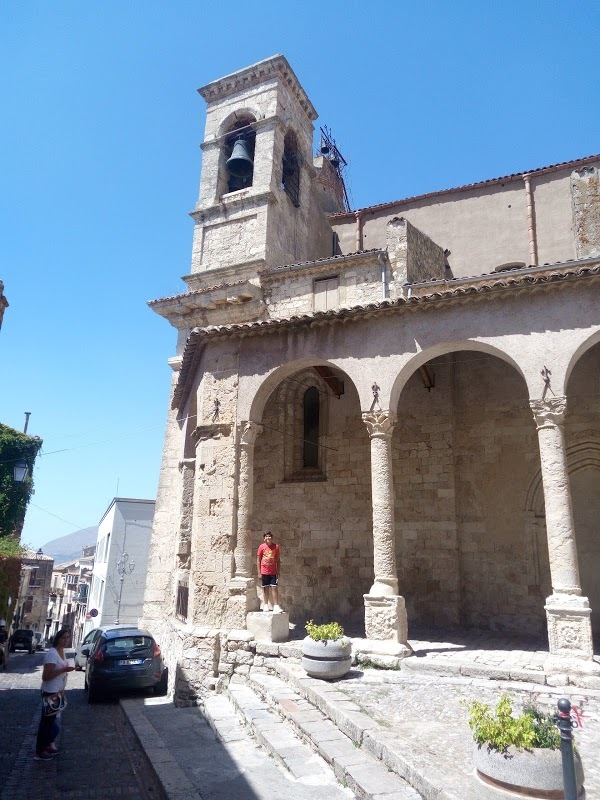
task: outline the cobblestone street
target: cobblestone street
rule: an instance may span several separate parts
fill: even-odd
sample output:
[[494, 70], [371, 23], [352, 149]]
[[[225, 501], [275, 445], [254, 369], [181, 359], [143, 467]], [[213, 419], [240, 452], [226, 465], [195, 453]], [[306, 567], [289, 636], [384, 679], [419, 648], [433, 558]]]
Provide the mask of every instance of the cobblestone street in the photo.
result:
[[144, 755], [132, 734], [118, 703], [106, 703], [90, 706], [83, 688], [84, 682], [83, 673], [73, 672], [68, 677], [68, 707], [63, 715], [63, 730], [57, 743], [61, 753], [50, 762], [33, 761], [35, 738], [39, 721], [42, 653], [30, 655], [22, 650], [11, 654], [8, 671], [0, 673], [0, 800], [102, 800], [121, 797], [130, 800], [161, 800], [164, 796]]

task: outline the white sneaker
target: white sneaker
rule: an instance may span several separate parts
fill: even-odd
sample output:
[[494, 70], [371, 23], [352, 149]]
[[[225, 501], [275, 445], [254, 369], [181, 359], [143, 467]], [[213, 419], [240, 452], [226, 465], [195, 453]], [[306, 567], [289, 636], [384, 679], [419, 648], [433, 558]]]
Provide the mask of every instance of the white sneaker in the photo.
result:
[[278, 605], [276, 603], [273, 608], [273, 613], [283, 613], [283, 609]]
[[265, 603], [262, 608], [262, 611], [265, 612], [270, 612], [271, 610], [268, 604]]

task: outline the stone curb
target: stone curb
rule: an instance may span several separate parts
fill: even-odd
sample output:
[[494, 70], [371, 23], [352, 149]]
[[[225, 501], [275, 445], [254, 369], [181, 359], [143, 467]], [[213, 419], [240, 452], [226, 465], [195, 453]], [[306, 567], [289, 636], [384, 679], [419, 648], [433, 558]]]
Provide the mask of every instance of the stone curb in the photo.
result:
[[143, 699], [121, 699], [120, 704], [129, 723], [150, 765], [168, 800], [202, 800], [201, 796], [186, 776], [158, 733], [146, 716], [143, 710]]
[[[358, 732], [376, 724], [360, 711], [354, 703], [344, 700], [337, 700], [339, 707], [344, 706], [344, 720], [328, 719], [327, 714], [313, 707], [317, 704], [309, 697], [302, 698], [303, 692], [290, 691], [285, 682], [267, 673], [255, 671], [245, 681], [257, 694], [265, 699], [265, 707], [272, 707], [279, 717], [283, 717], [297, 733], [301, 740], [306, 743], [331, 766], [338, 781], [350, 788], [359, 800], [420, 800], [417, 792], [405, 778], [369, 750], [362, 736], [357, 740]], [[236, 689], [231, 683], [227, 691], [234, 696], [233, 702], [239, 707], [235, 699]], [[430, 799], [441, 800], [447, 796], [429, 794]], [[275, 680], [281, 684], [281, 688], [269, 686]]]
[[335, 695], [340, 695], [334, 683], [328, 684], [308, 677], [299, 666], [279, 663], [276, 668], [277, 674], [296, 689], [300, 695], [313, 704], [341, 730], [349, 737], [356, 746], [361, 748], [417, 790], [425, 800], [462, 800], [459, 796], [446, 789], [444, 776], [429, 762], [413, 750], [402, 745], [375, 721], [362, 712], [347, 708], [348, 700], [340, 701]]

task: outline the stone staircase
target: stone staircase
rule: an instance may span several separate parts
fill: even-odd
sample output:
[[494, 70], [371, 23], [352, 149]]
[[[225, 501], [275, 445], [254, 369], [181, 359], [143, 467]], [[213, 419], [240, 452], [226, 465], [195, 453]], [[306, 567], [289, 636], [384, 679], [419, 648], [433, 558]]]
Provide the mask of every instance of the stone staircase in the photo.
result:
[[347, 787], [353, 796], [361, 800], [420, 800], [421, 795], [402, 778], [389, 769], [379, 760], [361, 748], [357, 742], [343, 732], [317, 708], [278, 676], [254, 669], [246, 679], [234, 676], [223, 694], [206, 699], [204, 714], [219, 737], [219, 725], [229, 713], [229, 702], [233, 705], [254, 738], [275, 760], [294, 777], [312, 785], [322, 786], [328, 783], [331, 770], [342, 787]]

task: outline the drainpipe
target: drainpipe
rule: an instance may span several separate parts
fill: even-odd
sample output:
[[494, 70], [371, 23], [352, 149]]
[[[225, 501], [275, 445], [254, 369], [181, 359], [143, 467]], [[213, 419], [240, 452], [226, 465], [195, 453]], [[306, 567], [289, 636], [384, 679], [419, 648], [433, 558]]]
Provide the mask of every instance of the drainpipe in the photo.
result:
[[387, 291], [386, 272], [386, 268], [385, 261], [382, 254], [380, 252], [378, 255], [378, 260], [380, 265], [381, 271], [382, 298], [382, 300], [387, 299]]
[[356, 251], [362, 251], [362, 227], [361, 229], [362, 212], [358, 211], [355, 212], [356, 228], [356, 241], [355, 245], [356, 247]]
[[531, 186], [530, 177], [529, 173], [523, 176], [525, 186], [527, 205], [527, 218], [529, 241], [529, 254], [530, 266], [536, 266], [538, 261], [535, 221], [535, 213], [533, 197]]

